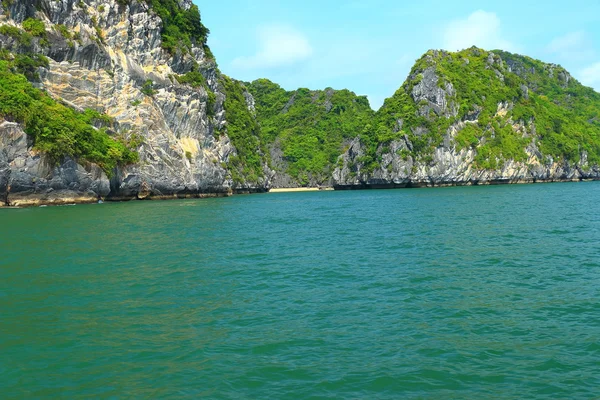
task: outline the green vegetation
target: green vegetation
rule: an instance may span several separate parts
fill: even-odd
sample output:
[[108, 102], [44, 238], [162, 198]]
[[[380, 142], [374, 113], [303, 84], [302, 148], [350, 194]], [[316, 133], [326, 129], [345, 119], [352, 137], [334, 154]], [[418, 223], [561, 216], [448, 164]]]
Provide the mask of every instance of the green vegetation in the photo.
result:
[[[389, 143], [394, 140], [406, 140], [411, 150], [401, 150], [403, 159], [412, 158], [423, 163], [431, 162], [433, 151], [443, 143], [451, 125], [459, 130], [453, 140], [457, 149], [474, 148], [477, 153], [475, 163], [478, 168], [489, 169], [500, 168], [506, 160], [527, 161], [526, 147], [530, 145], [537, 145], [543, 156], [550, 156], [556, 161], [578, 162], [583, 151], [587, 152], [590, 164], [600, 163], [600, 94], [581, 85], [560, 66], [546, 64], [530, 58], [499, 51], [488, 52], [474, 47], [460, 52], [430, 51], [417, 61], [405, 83], [376, 113], [371, 112], [366, 101], [346, 91], [331, 91], [315, 92], [305, 89], [289, 92], [267, 80], [257, 80], [248, 86], [255, 99], [264, 142], [271, 144], [277, 141], [283, 150], [284, 159], [289, 163], [288, 173], [304, 184], [311, 177], [326, 178], [330, 175], [345, 142], [358, 135], [366, 154], [355, 160], [367, 174], [380, 167], [383, 153], [389, 152]], [[445, 93], [446, 109], [441, 109], [427, 98], [417, 96], [413, 90], [427, 77]]]
[[31, 34], [23, 30], [13, 26], [9, 25], [0, 25], [0, 35], [8, 36], [14, 39], [21, 45], [26, 46], [30, 46], [33, 38]]
[[[494, 70], [487, 67], [488, 53], [477, 49], [472, 49], [456, 53], [430, 51], [417, 61], [411, 72], [410, 77], [392, 97], [387, 99], [377, 114], [375, 125], [377, 129], [366, 133], [361, 139], [370, 144], [367, 156], [368, 162], [367, 171], [378, 166], [376, 151], [378, 146], [402, 137], [408, 138], [413, 147], [407, 154], [418, 160], [427, 161], [435, 148], [442, 144], [444, 136], [452, 124], [466, 119], [469, 113], [479, 110], [479, 123], [473, 124], [468, 123], [456, 137], [457, 148], [476, 147], [483, 136], [491, 137], [493, 132], [486, 127], [496, 112], [498, 103], [505, 101], [513, 101], [519, 98], [518, 86], [505, 85], [497, 76]], [[424, 77], [425, 71], [432, 68], [438, 78], [438, 87], [447, 92], [448, 109], [441, 116], [430, 109], [427, 99], [416, 103], [413, 97], [413, 89]], [[504, 129], [503, 141], [494, 141], [494, 144], [487, 144], [491, 154], [508, 157], [508, 153], [496, 147], [511, 142], [512, 137]], [[446, 87], [450, 83], [454, 89], [454, 97]], [[452, 111], [451, 107], [459, 108], [456, 116]]]
[[46, 37], [45, 25], [42, 21], [32, 18], [28, 18], [22, 23], [23, 29], [18, 28], [10, 25], [0, 25], [0, 35], [8, 36], [16, 40], [19, 45], [27, 47], [31, 46], [34, 37], [39, 38], [40, 45], [47, 46], [48, 44]]
[[258, 182], [259, 179], [264, 176], [263, 169], [263, 164], [266, 152], [261, 139], [260, 127], [249, 109], [244, 96], [245, 86], [240, 82], [223, 75], [221, 80], [226, 96], [224, 107], [226, 112], [227, 128], [227, 133], [237, 151], [237, 156], [230, 157], [229, 161], [229, 165], [233, 180], [237, 183], [241, 183], [245, 180], [248, 182]]
[[[390, 152], [390, 143], [395, 140], [406, 141], [407, 147], [399, 151], [400, 157], [424, 163], [431, 162], [434, 150], [448, 141], [458, 150], [475, 149], [475, 167], [495, 170], [508, 160], [527, 161], [527, 146], [537, 147], [545, 160], [577, 162], [585, 151], [591, 164], [600, 164], [600, 94], [580, 84], [561, 67], [510, 53], [473, 48], [458, 52], [429, 51], [417, 61], [405, 83], [374, 113], [366, 98], [346, 90], [313, 91], [306, 89], [288, 91], [264, 78], [245, 84], [221, 75], [219, 79], [220, 91], [225, 93], [226, 129], [215, 130], [215, 135], [227, 133], [238, 153], [230, 158], [228, 167], [236, 183], [257, 182], [264, 178], [263, 165], [270, 160], [268, 148], [281, 150], [283, 164], [277, 155], [277, 168], [285, 164], [286, 172], [300, 184], [321, 183], [328, 180], [339, 163], [339, 157], [354, 138], [359, 137], [365, 151], [363, 156], [355, 160], [365, 173], [380, 168], [384, 154]], [[134, 162], [138, 155], [129, 149], [136, 144], [113, 139], [105, 128], [95, 129], [101, 121], [104, 127], [112, 123], [94, 111], [78, 112], [53, 99], [30, 83], [39, 79], [37, 70], [48, 65], [48, 60], [42, 55], [16, 54], [0, 49], [0, 116], [22, 123], [38, 149], [47, 153], [56, 161], [67, 155], [98, 163], [109, 173], [116, 164]], [[162, 47], [175, 56], [189, 53], [193, 46], [203, 46], [208, 56], [213, 57], [206, 45], [209, 31], [202, 23], [197, 5], [182, 9], [178, 0], [144, 0], [162, 20]], [[22, 29], [7, 25], [0, 26], [0, 34], [15, 39], [19, 53], [30, 51], [34, 42], [47, 43], [44, 21], [29, 17], [22, 23]], [[188, 73], [171, 77], [172, 81], [195, 88], [204, 88], [207, 94], [207, 114], [212, 117], [216, 109], [217, 97], [207, 84], [205, 67], [196, 63]], [[82, 39], [62, 24], [52, 26], [72, 45]], [[147, 97], [155, 94], [154, 83], [149, 80], [143, 83], [141, 90]], [[256, 113], [248, 108], [244, 91], [249, 91], [255, 99]], [[96, 31], [98, 43], [104, 40], [96, 18], [92, 17], [91, 22]], [[442, 105], [432, 101], [440, 98], [440, 92], [445, 98]], [[418, 85], [425, 79], [429, 80], [427, 88]], [[143, 101], [137, 98], [130, 105], [137, 106]], [[118, 0], [121, 6], [133, 0]], [[454, 138], [448, 138], [451, 126]], [[5, 7], [11, 1], [1, 0]], [[431, 93], [436, 86], [439, 93]]]
[[39, 56], [16, 55], [12, 61], [12, 56], [4, 50], [0, 55], [0, 118], [22, 123], [35, 148], [48, 154], [53, 161], [57, 162], [67, 156], [98, 163], [109, 175], [117, 164], [135, 163], [139, 156], [129, 148], [137, 143], [116, 140], [109, 136], [105, 128], [97, 129], [93, 126], [95, 123], [110, 124], [110, 118], [90, 109], [81, 113], [58, 102], [31, 84], [26, 77], [34, 66], [47, 62]]
[[[193, 45], [202, 46], [209, 58], [214, 58], [207, 44], [209, 29], [205, 27], [201, 21], [201, 16], [198, 7], [194, 4], [187, 10], [180, 7], [178, 0], [144, 0], [161, 19], [163, 23], [162, 30], [162, 47], [173, 55], [180, 53], [186, 54], [190, 51]], [[133, 0], [117, 0], [118, 4], [125, 6]]]
[[12, 54], [4, 50], [0, 50], [0, 60], [9, 61], [13, 69], [19, 73], [24, 75], [28, 80], [33, 81], [39, 80], [37, 69], [40, 67], [48, 67], [48, 61], [45, 56], [38, 54]]
[[[408, 79], [392, 98], [387, 99], [371, 124], [360, 137], [367, 149], [367, 155], [362, 161], [367, 171], [378, 167], [378, 149], [392, 140], [407, 137], [412, 145], [412, 150], [407, 154], [418, 160], [427, 161], [436, 147], [440, 146], [449, 127], [461, 121], [468, 121], [455, 137], [457, 149], [476, 148], [478, 154], [475, 161], [479, 168], [500, 168], [505, 160], [526, 161], [525, 149], [534, 139], [533, 130], [538, 134], [537, 144], [543, 155], [551, 156], [556, 160], [579, 161], [581, 150], [589, 153], [588, 161], [595, 163], [600, 162], [600, 95], [571, 78], [563, 68], [546, 64], [530, 58], [499, 51], [489, 52], [474, 47], [460, 52], [452, 53], [432, 51], [425, 54], [414, 66]], [[457, 107], [457, 115], [450, 112], [438, 116], [430, 109], [427, 113], [428, 101], [415, 102], [412, 95], [413, 88], [423, 79], [423, 73], [429, 68], [434, 68], [439, 87], [445, 90], [449, 105]], [[526, 135], [511, 126], [517, 123], [524, 127], [531, 135]], [[507, 105], [503, 112], [497, 112], [500, 103]], [[446, 90], [446, 83], [452, 84], [454, 91]], [[475, 118], [474, 123], [467, 120]], [[402, 121], [401, 128], [397, 121]]]
[[310, 177], [322, 183], [328, 179], [335, 168], [338, 157], [343, 151], [343, 145], [357, 136], [374, 114], [370, 107], [366, 97], [358, 96], [347, 90], [336, 91], [329, 89], [322, 91], [311, 91], [307, 89], [300, 89], [290, 93], [279, 86], [265, 79], [260, 79], [249, 84], [248, 88], [255, 99], [258, 119], [261, 125], [262, 135], [266, 143], [271, 144], [278, 140], [285, 160], [288, 164], [288, 173], [302, 184], [308, 184]]
[[7, 9], [12, 5], [14, 0], [1, 0], [1, 3], [4, 8]]
[[191, 86], [195, 88], [199, 88], [202, 87], [208, 90], [208, 85], [205, 77], [199, 72], [195, 70], [193, 70], [183, 75], [179, 75], [175, 77], [180, 84], [186, 84]]
[[65, 25], [61, 24], [55, 24], [54, 29], [64, 37], [67, 41], [67, 45], [71, 48], [75, 46], [75, 41], [79, 43], [80, 45], [82, 44], [80, 35], [78, 32], [72, 33], [71, 32]]
[[61, 24], [57, 24], [53, 26], [64, 38], [68, 39], [72, 39], [74, 37], [73, 36], [69, 30], [65, 25]]
[[142, 86], [141, 91], [144, 94], [151, 97], [153, 96], [155, 92], [153, 87], [154, 85], [152, 80], [148, 79], [149, 80], [146, 80]]
[[22, 26], [24, 30], [34, 36], [39, 37], [45, 37], [46, 35], [45, 26], [43, 22], [39, 20], [32, 18], [28, 18], [22, 22]]
[[587, 151], [589, 163], [600, 163], [600, 94], [588, 87], [583, 86], [569, 75], [562, 67], [541, 62], [525, 56], [516, 55], [500, 51], [496, 51], [506, 62], [511, 64], [521, 80], [530, 88], [533, 93], [515, 105], [512, 114], [513, 119], [526, 121], [531, 119], [535, 122], [537, 134], [540, 138], [538, 144], [542, 153], [560, 159], [565, 159], [571, 161], [579, 161], [581, 150]]
[[91, 19], [92, 26], [93, 26], [96, 33], [96, 40], [98, 44], [104, 44], [104, 36], [102, 31], [98, 24], [98, 22], [96, 16], [92, 16]]
[[174, 78], [181, 84], [185, 84], [189, 85], [194, 88], [198, 88], [203, 87], [206, 91], [208, 96], [207, 103], [207, 113], [210, 117], [214, 115], [214, 109], [216, 102], [216, 96], [214, 92], [209, 87], [205, 77], [200, 72], [195, 69], [183, 75], [178, 75]]
[[200, 13], [198, 7], [194, 4], [187, 10], [182, 9], [177, 0], [145, 0], [163, 22], [162, 37], [162, 47], [172, 54], [179, 52], [185, 53], [191, 50], [192, 44], [200, 45], [204, 47], [211, 58], [212, 56], [206, 44], [210, 31], [202, 24]]

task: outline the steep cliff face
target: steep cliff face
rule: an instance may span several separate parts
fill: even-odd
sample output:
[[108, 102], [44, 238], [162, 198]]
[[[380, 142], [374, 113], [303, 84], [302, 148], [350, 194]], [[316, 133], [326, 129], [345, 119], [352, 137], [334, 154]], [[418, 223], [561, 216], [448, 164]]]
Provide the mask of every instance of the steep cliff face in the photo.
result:
[[206, 42], [207, 31], [192, 0], [4, 0], [0, 2], [0, 205], [25, 205], [91, 202], [101, 198], [117, 200], [227, 195], [231, 193], [262, 191], [277, 187], [333, 185], [338, 188], [398, 187], [600, 179], [600, 94], [579, 84], [561, 67], [501, 51], [489, 52], [474, 48], [455, 53], [429, 51], [415, 65], [403, 86], [374, 114], [366, 98], [345, 90], [285, 90], [266, 79], [244, 84], [221, 74]]
[[472, 48], [458, 53], [430, 51], [418, 61], [404, 85], [384, 105], [364, 133], [356, 137], [339, 161], [339, 166], [333, 174], [336, 188], [396, 187], [563, 181], [600, 178], [600, 122], [600, 94], [582, 86], [560, 67], [504, 52], [490, 52]]
[[[29, 1], [13, 0], [0, 3], [0, 44], [11, 58], [15, 54], [41, 54], [48, 58], [45, 66], [37, 66], [32, 79], [37, 86], [62, 103], [79, 110], [93, 109], [111, 118], [109, 134], [130, 144], [139, 155], [139, 161], [102, 169], [82, 158], [66, 156], [56, 161], [37, 149], [35, 142], [25, 134], [26, 124], [13, 122], [10, 115], [0, 119], [0, 200], [15, 205], [94, 200], [100, 197], [115, 199], [153, 198], [183, 196], [224, 195], [237, 191], [261, 191], [268, 187], [272, 173], [266, 166], [266, 158], [256, 140], [248, 141], [246, 136], [256, 136], [257, 132], [249, 131], [237, 136], [256, 147], [244, 151], [259, 156], [251, 169], [227, 132], [240, 123], [236, 118], [253, 118], [251, 95], [244, 109], [229, 113], [226, 109], [228, 90], [244, 91], [238, 83], [221, 75], [207, 47], [193, 38], [187, 43], [165, 43], [165, 23], [152, 7], [154, 2], [113, 0], [45, 0]], [[22, 29], [31, 36], [26, 43], [6, 27]], [[194, 7], [191, 0], [180, 0], [178, 5], [183, 11]], [[32, 31], [32, 21], [43, 24], [43, 33]]]

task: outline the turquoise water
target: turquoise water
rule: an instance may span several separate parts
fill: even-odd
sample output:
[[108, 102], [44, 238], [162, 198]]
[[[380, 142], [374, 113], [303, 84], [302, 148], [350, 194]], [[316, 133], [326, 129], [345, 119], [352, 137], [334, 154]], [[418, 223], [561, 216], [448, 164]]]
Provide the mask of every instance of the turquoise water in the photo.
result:
[[185, 398], [246, 399], [350, 398], [354, 399], [525, 398], [597, 398], [600, 389], [600, 182], [585, 183], [379, 191], [271, 194], [204, 200], [126, 203], [0, 211], [0, 385], [2, 398]]

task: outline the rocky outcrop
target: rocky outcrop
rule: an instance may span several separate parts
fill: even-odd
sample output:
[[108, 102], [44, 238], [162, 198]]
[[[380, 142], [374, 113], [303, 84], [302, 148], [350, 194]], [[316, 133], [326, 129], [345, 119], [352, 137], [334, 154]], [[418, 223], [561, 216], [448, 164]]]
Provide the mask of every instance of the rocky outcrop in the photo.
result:
[[[104, 122], [109, 134], [135, 147], [140, 162], [104, 170], [100, 166], [72, 157], [53, 159], [38, 151], [24, 126], [14, 122], [9, 114], [0, 119], [0, 205], [27, 205], [138, 199], [223, 196], [238, 192], [266, 191], [271, 187], [319, 186], [332, 184], [338, 188], [433, 186], [599, 179], [598, 154], [598, 114], [582, 103], [588, 100], [600, 104], [599, 96], [584, 90], [562, 67], [499, 51], [489, 52], [474, 48], [457, 53], [431, 51], [418, 61], [405, 83], [377, 114], [372, 111], [365, 97], [343, 90], [312, 91], [305, 89], [289, 92], [267, 80], [258, 80], [247, 86], [221, 75], [207, 46], [194, 40], [183, 49], [166, 51], [163, 41], [163, 22], [145, 0], [14, 0], [0, 2], [0, 25], [24, 29], [23, 22], [30, 18], [43, 22], [45, 33], [25, 42], [7, 28], [0, 31], [0, 49], [13, 53], [42, 54], [49, 60], [27, 76], [33, 84], [64, 104], [77, 110], [92, 109], [109, 116], [112, 122]], [[562, 107], [555, 120], [545, 115], [544, 133], [540, 133], [535, 119], [541, 103], [545, 108]], [[192, 10], [192, 0], [179, 0], [180, 8]], [[502, 153], [503, 140], [508, 138], [507, 155]], [[478, 134], [464, 134], [475, 126]], [[563, 148], [570, 153], [557, 155]]]
[[[77, 109], [93, 108], [114, 118], [114, 133], [125, 138], [137, 138], [140, 163], [119, 168], [111, 173], [110, 181], [98, 167], [67, 158], [59, 165], [52, 165], [28, 145], [22, 129], [4, 122], [1, 134], [4, 161], [0, 161], [0, 196], [3, 184], [10, 204], [53, 202], [61, 196], [67, 199], [93, 200], [99, 197], [111, 199], [159, 198], [183, 196], [225, 195], [239, 191], [265, 191], [269, 185], [269, 173], [257, 180], [249, 181], [238, 173], [235, 182], [228, 168], [229, 159], [238, 153], [227, 134], [227, 113], [224, 108], [225, 93], [219, 82], [219, 72], [214, 61], [202, 45], [194, 45], [190, 51], [172, 55], [161, 47], [162, 21], [144, 1], [90, 0], [41, 0], [34, 2], [16, 0], [6, 9], [1, 11], [0, 23], [19, 27], [26, 18], [32, 17], [43, 21], [46, 26], [46, 42], [35, 40], [26, 51], [43, 54], [49, 58], [49, 68], [39, 68], [39, 86], [56, 98]], [[200, 70], [206, 82], [205, 87], [193, 87], [178, 82], [175, 76], [189, 72], [193, 68]], [[17, 52], [24, 50], [10, 37], [0, 37], [1, 47]], [[67, 28], [73, 37], [63, 37], [58, 24]], [[181, 7], [191, 7], [191, 0], [181, 0]]]
[[448, 82], [441, 82], [436, 72], [434, 67], [427, 67], [420, 75], [420, 81], [414, 85], [411, 92], [411, 96], [414, 102], [420, 105], [419, 110], [419, 115], [426, 117], [430, 115], [430, 111], [434, 112], [437, 117], [446, 117], [456, 116], [458, 112], [458, 107], [452, 100], [456, 93], [452, 83]]
[[101, 168], [93, 164], [87, 163], [82, 165], [70, 158], [66, 158], [59, 164], [51, 162], [44, 154], [31, 149], [27, 136], [18, 124], [6, 122], [0, 123], [0, 199], [5, 205], [22, 206], [28, 206], [46, 204], [61, 204], [95, 202], [100, 198], [108, 196], [110, 192], [109, 179]]
[[270, 156], [270, 166], [275, 172], [270, 183], [272, 188], [321, 187], [330, 187], [337, 157], [344, 151], [357, 133], [362, 131], [367, 123], [374, 115], [366, 96], [359, 96], [347, 90], [336, 90], [329, 88], [322, 90], [311, 90], [304, 88], [292, 91], [287, 91], [277, 84], [265, 79], [259, 79], [246, 85], [255, 100], [254, 106]]
[[[495, 53], [473, 48], [454, 54], [430, 50], [417, 64], [395, 100], [399, 107], [379, 110], [378, 116], [382, 122], [392, 120], [389, 115], [401, 114], [405, 108], [412, 109], [412, 125], [407, 127], [404, 120], [396, 118], [391, 130], [394, 138], [376, 143], [374, 154], [372, 139], [357, 137], [340, 157], [332, 178], [336, 189], [344, 189], [413, 187], [596, 180], [600, 179], [600, 168], [597, 163], [590, 163], [585, 144], [594, 149], [595, 144], [582, 142], [580, 133], [573, 129], [597, 130], [592, 120], [583, 121], [569, 132], [561, 126], [561, 117], [570, 111], [576, 118], [583, 106], [590, 112], [590, 104], [600, 104], [600, 96], [592, 90], [584, 88], [559, 66], [538, 62], [529, 58], [502, 52]], [[578, 140], [579, 152], [569, 157], [553, 156], [542, 151], [541, 140], [549, 141], [548, 122], [544, 122], [545, 135], [539, 134], [536, 113], [549, 120], [547, 109], [533, 109], [537, 105], [529, 99], [534, 92], [541, 102], [548, 101], [547, 88], [554, 97], [552, 107], [561, 108], [550, 128], [563, 130], [551, 140], [568, 142], [570, 135]], [[497, 96], [487, 85], [500, 91], [500, 101], [489, 104], [488, 97]], [[574, 104], [571, 93], [580, 93], [582, 104]], [[444, 75], [444, 71], [453, 73], [461, 68], [465, 70], [456, 75]], [[519, 119], [513, 117], [516, 106], [520, 109]], [[477, 134], [464, 135], [459, 141], [458, 136], [470, 130]], [[459, 81], [458, 86], [451, 83], [453, 77]], [[486, 110], [487, 114], [482, 121], [481, 116]], [[470, 64], [469, 56], [477, 66]], [[460, 87], [463, 93], [458, 93], [456, 87]], [[562, 93], [556, 91], [569, 89]]]
[[[588, 156], [586, 152], [581, 153], [579, 162], [556, 161], [551, 157], [542, 155], [535, 142], [535, 136], [525, 150], [528, 159], [521, 161], [516, 161], [512, 159], [499, 161], [497, 169], [479, 168], [476, 160], [477, 148], [460, 148], [454, 140], [457, 133], [468, 124], [477, 124], [477, 120], [469, 120], [469, 113], [465, 120], [450, 127], [442, 144], [427, 158], [413, 156], [410, 152], [413, 146], [408, 136], [385, 145], [380, 145], [377, 150], [377, 156], [380, 160], [376, 169], [368, 170], [362, 161], [366, 154], [366, 148], [359, 138], [355, 139], [340, 159], [341, 166], [333, 172], [334, 188], [339, 189], [382, 188], [455, 186], [521, 183], [578, 181], [600, 179], [600, 166], [588, 164]], [[534, 124], [529, 128], [515, 123], [513, 128], [522, 131], [527, 135], [533, 136]], [[506, 104], [498, 104], [498, 114], [505, 113]]]
[[527, 148], [529, 159], [525, 162], [510, 160], [497, 169], [478, 169], [475, 164], [476, 151], [472, 149], [457, 150], [454, 146], [442, 146], [436, 149], [429, 160], [424, 162], [405, 155], [402, 151], [408, 149], [406, 141], [393, 141], [389, 146], [389, 152], [383, 153], [383, 146], [378, 150], [381, 158], [381, 166], [372, 171], [366, 170], [360, 161], [365, 154], [364, 147], [357, 138], [348, 151], [341, 158], [344, 165], [333, 173], [335, 189], [347, 189], [424, 187], [482, 185], [497, 184], [576, 181], [600, 179], [600, 167], [587, 165], [586, 154], [582, 154], [582, 162], [575, 164], [556, 162], [552, 159], [540, 160], [539, 155], [535, 148]]

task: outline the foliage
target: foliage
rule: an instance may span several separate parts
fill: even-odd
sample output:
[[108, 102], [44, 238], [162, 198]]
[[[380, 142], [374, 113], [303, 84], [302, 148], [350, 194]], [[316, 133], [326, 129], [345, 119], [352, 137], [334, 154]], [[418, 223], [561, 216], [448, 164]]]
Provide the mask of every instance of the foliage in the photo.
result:
[[160, 17], [163, 23], [162, 32], [162, 47], [172, 54], [180, 52], [185, 53], [190, 50], [193, 44], [201, 45], [208, 51], [206, 44], [210, 31], [202, 24], [199, 10], [197, 6], [193, 5], [187, 10], [182, 9], [177, 0], [146, 0], [155, 13]]
[[226, 97], [224, 103], [224, 107], [226, 112], [227, 128], [227, 133], [237, 151], [237, 156], [230, 157], [229, 162], [230, 169], [234, 182], [240, 183], [245, 180], [248, 182], [258, 182], [260, 178], [264, 176], [263, 169], [263, 164], [265, 160], [265, 151], [262, 145], [260, 127], [251, 112], [249, 111], [244, 94], [246, 87], [240, 82], [223, 75], [221, 81]]
[[9, 25], [0, 25], [0, 35], [8, 36], [14, 39], [21, 45], [26, 46], [30, 46], [32, 41], [33, 36], [29, 33], [23, 30], [13, 26]]
[[181, 84], [186, 84], [196, 88], [204, 87], [202, 88], [208, 89], [208, 85], [205, 77], [199, 71], [193, 70], [185, 74], [176, 76], [177, 81]]
[[[427, 160], [435, 148], [441, 145], [449, 127], [465, 120], [454, 139], [457, 149], [472, 147], [477, 150], [476, 165], [480, 168], [499, 168], [505, 160], [526, 161], [525, 148], [535, 139], [542, 154], [557, 160], [579, 161], [582, 150], [588, 151], [588, 161], [596, 163], [600, 160], [600, 95], [571, 78], [563, 68], [521, 56], [499, 51], [489, 52], [476, 48], [454, 53], [430, 51], [417, 61], [404, 85], [391, 98], [387, 99], [373, 121], [360, 137], [368, 152], [363, 161], [367, 171], [378, 167], [378, 152], [381, 146], [395, 139], [408, 138], [413, 148], [408, 154], [416, 159]], [[458, 109], [457, 115], [439, 115], [422, 113], [429, 101], [417, 103], [412, 96], [413, 89], [423, 78], [423, 72], [433, 67], [438, 78], [438, 87], [444, 89], [448, 82], [454, 90], [446, 90], [447, 102]], [[522, 131], [512, 127], [517, 123], [531, 133], [525, 137]], [[504, 108], [499, 112], [501, 103]], [[398, 121], [402, 121], [400, 130]]]
[[154, 85], [152, 80], [148, 79], [149, 80], [146, 80], [142, 86], [141, 91], [144, 94], [151, 97], [153, 96], [155, 92], [153, 86]]
[[22, 26], [24, 30], [34, 36], [39, 37], [45, 37], [46, 35], [45, 27], [44, 23], [40, 20], [32, 18], [28, 18], [22, 22]]
[[69, 39], [73, 39], [73, 35], [70, 31], [65, 25], [61, 24], [55, 24], [54, 27], [64, 38]]
[[2, 0], [1, 2], [3, 7], [6, 9], [7, 9], [13, 4], [14, 0]]
[[255, 99], [258, 119], [260, 123], [264, 139], [268, 144], [278, 140], [288, 165], [287, 173], [303, 184], [307, 184], [310, 177], [322, 182], [327, 180], [335, 168], [338, 156], [343, 152], [344, 143], [356, 137], [374, 114], [369, 105], [368, 100], [347, 90], [336, 91], [329, 89], [322, 91], [311, 91], [307, 89], [299, 89], [290, 93], [264, 78], [250, 83], [248, 88]]
[[[188, 53], [194, 45], [202, 46], [209, 57], [214, 58], [210, 50], [207, 45], [208, 36], [211, 31], [202, 24], [200, 12], [197, 5], [193, 4], [187, 10], [181, 7], [178, 0], [144, 0], [159, 17], [162, 21], [162, 47], [173, 55], [180, 53]], [[133, 0], [116, 0], [120, 6], [125, 6]], [[98, 37], [101, 38], [100, 32]]]
[[556, 159], [563, 159], [575, 162], [579, 161], [581, 151], [587, 151], [589, 163], [600, 163], [600, 93], [582, 85], [570, 76], [566, 70], [558, 65], [546, 64], [528, 57], [497, 51], [500, 56], [509, 64], [519, 77], [533, 92], [528, 98], [516, 104], [512, 112], [513, 120], [526, 120], [531, 119], [535, 124], [537, 134], [540, 138], [538, 144], [543, 154], [548, 155]]
[[4, 49], [0, 49], [0, 59], [9, 62], [9, 64], [16, 73], [23, 74], [29, 81], [35, 81], [39, 79], [37, 71], [39, 67], [43, 67], [48, 68], [49, 63], [47, 58], [40, 54], [13, 54]]
[[461, 149], [470, 147], [475, 148], [479, 143], [480, 139], [484, 136], [484, 132], [480, 126], [476, 123], [467, 123], [457, 134], [455, 138], [456, 143], [458, 148]]
[[193, 70], [183, 75], [179, 75], [175, 76], [176, 80], [181, 84], [185, 84], [189, 85], [194, 88], [204, 88], [207, 94], [207, 114], [212, 117], [214, 113], [214, 109], [216, 102], [216, 96], [214, 92], [209, 87], [205, 77], [198, 71], [194, 68]]
[[[600, 94], [576, 82], [562, 67], [502, 51], [488, 52], [474, 47], [460, 52], [429, 51], [417, 61], [406, 81], [376, 114], [371, 110], [367, 99], [346, 90], [313, 91], [306, 89], [288, 91], [263, 78], [246, 85], [224, 76], [219, 79], [225, 95], [226, 131], [238, 153], [230, 158], [230, 170], [236, 183], [262, 179], [268, 144], [280, 146], [288, 166], [286, 172], [303, 184], [329, 179], [349, 141], [359, 136], [366, 153], [358, 161], [367, 173], [380, 167], [382, 154], [388, 151], [392, 140], [406, 140], [411, 150], [402, 150], [402, 156], [424, 162], [431, 160], [433, 151], [448, 139], [457, 150], [472, 149], [477, 153], [475, 160], [477, 168], [497, 169], [507, 160], [526, 161], [526, 146], [537, 146], [543, 155], [558, 161], [578, 162], [585, 150], [591, 163], [600, 163]], [[0, 112], [3, 117], [22, 122], [37, 148], [47, 152], [55, 159], [68, 155], [98, 162], [109, 172], [116, 163], [132, 162], [137, 156], [124, 144], [111, 138], [105, 130], [92, 127], [102, 117], [98, 114], [80, 113], [57, 102], [28, 82], [38, 80], [37, 69], [47, 66], [48, 60], [41, 55], [12, 54], [0, 49]], [[182, 9], [178, 0], [144, 0], [162, 20], [162, 46], [173, 55], [188, 53], [193, 46], [203, 46], [210, 57], [207, 41], [209, 30], [202, 24], [198, 6]], [[0, 34], [14, 39], [23, 47], [30, 47], [33, 40], [45, 40], [46, 32], [43, 21], [29, 18], [22, 23], [22, 29], [7, 25], [0, 26]], [[450, 112], [440, 114], [430, 103], [430, 99], [417, 98], [412, 91], [424, 78], [425, 72], [434, 69], [437, 87], [444, 91]], [[207, 113], [213, 116], [217, 98], [197, 65], [190, 72], [175, 77], [179, 83], [196, 88], [203, 87], [207, 93]], [[256, 116], [248, 108], [244, 93], [247, 89], [256, 99]], [[55, 25], [54, 29], [70, 40], [79, 40], [63, 25]], [[154, 96], [154, 84], [149, 80], [142, 85], [142, 93]], [[99, 40], [103, 40], [97, 21], [91, 18]], [[457, 130], [455, 136], [449, 137], [450, 127]], [[117, 0], [122, 6], [132, 0]]]
[[32, 140], [35, 148], [48, 154], [53, 161], [59, 161], [66, 156], [83, 159], [98, 164], [109, 174], [116, 165], [136, 162], [139, 156], [125, 144], [110, 137], [105, 128], [97, 129], [92, 124], [99, 123], [107, 124], [111, 120], [106, 116], [92, 110], [81, 113], [56, 101], [40, 90], [34, 87], [20, 71], [20, 67], [12, 62], [4, 60], [0, 62], [0, 117], [23, 124], [26, 132]]

